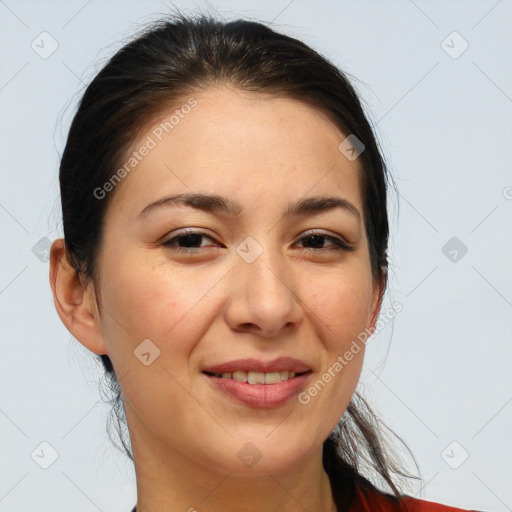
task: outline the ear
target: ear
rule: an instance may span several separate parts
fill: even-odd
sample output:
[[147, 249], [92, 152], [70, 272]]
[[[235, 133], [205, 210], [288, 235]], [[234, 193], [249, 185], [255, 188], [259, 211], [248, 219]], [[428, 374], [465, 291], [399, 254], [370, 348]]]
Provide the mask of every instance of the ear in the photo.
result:
[[72, 267], [68, 260], [64, 239], [57, 239], [52, 244], [50, 254], [50, 272], [49, 277], [55, 305], [58, 315], [71, 334], [83, 345], [91, 351], [97, 354], [107, 354], [107, 348], [103, 338], [100, 322], [101, 318], [99, 313], [94, 284], [91, 279], [87, 284], [83, 276]]
[[383, 295], [387, 279], [387, 267], [381, 267], [381, 275], [378, 280], [374, 280], [373, 285], [372, 303], [369, 323], [368, 328], [372, 334], [374, 330], [379, 317], [380, 310], [382, 305]]

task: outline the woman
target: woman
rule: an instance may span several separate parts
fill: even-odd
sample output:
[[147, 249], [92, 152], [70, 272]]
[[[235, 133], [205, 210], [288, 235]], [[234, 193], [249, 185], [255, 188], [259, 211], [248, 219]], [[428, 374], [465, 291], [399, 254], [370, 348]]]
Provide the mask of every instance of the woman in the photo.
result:
[[375, 328], [387, 282], [388, 221], [386, 207], [387, 172], [374, 136], [352, 87], [342, 73], [308, 46], [258, 23], [240, 20], [226, 23], [204, 16], [189, 18], [180, 14], [158, 23], [119, 51], [88, 86], [71, 126], [60, 168], [64, 237], [52, 244], [50, 280], [58, 315], [77, 340], [100, 357], [117, 395], [114, 400], [121, 422], [126, 419], [130, 442], [122, 445], [135, 464], [138, 498], [136, 512], [244, 510], [257, 511], [460, 510], [404, 496], [399, 489], [398, 477], [408, 477], [386, 452], [378, 421], [355, 390], [361, 373], [366, 340]]

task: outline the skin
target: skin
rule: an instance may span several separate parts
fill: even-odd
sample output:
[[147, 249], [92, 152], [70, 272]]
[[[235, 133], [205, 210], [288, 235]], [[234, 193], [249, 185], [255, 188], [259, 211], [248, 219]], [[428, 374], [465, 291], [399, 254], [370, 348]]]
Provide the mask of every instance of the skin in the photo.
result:
[[[118, 184], [106, 214], [104, 236], [98, 260], [99, 283], [79, 279], [66, 260], [62, 238], [52, 245], [50, 279], [58, 314], [73, 336], [93, 353], [109, 355], [121, 384], [135, 462], [139, 512], [204, 511], [336, 511], [328, 478], [322, 467], [322, 445], [345, 411], [360, 378], [365, 346], [308, 404], [301, 404], [296, 396], [280, 407], [261, 409], [238, 403], [213, 388], [201, 371], [202, 367], [249, 356], [267, 360], [286, 355], [306, 361], [314, 372], [308, 377], [308, 386], [317, 381], [350, 346], [360, 333], [376, 324], [380, 287], [372, 278], [363, 214], [359, 160], [349, 161], [337, 148], [346, 136], [322, 112], [296, 100], [218, 86], [193, 95], [199, 104]], [[236, 217], [179, 206], [156, 209], [137, 220], [146, 205], [170, 194], [191, 192], [216, 193], [240, 202], [243, 211]], [[361, 218], [341, 208], [286, 219], [281, 213], [292, 201], [315, 195], [336, 196], [350, 201], [360, 213]], [[161, 244], [182, 233], [183, 228], [194, 228], [209, 235], [198, 240], [194, 255]], [[248, 235], [254, 238], [264, 251], [250, 264], [235, 249]], [[147, 338], [160, 349], [160, 355], [146, 367], [133, 352]], [[349, 241], [354, 251], [337, 250], [327, 237], [315, 245], [308, 237], [312, 229]], [[250, 441], [262, 456], [251, 468], [244, 465], [236, 454]], [[132, 146], [138, 148], [161, 120], [156, 119]]]

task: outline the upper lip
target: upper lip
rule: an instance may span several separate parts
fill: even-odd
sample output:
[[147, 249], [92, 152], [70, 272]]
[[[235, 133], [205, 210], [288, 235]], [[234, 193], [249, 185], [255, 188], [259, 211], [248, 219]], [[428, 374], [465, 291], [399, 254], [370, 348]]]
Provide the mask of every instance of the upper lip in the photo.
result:
[[281, 371], [292, 371], [296, 373], [303, 373], [312, 370], [305, 362], [289, 357], [280, 357], [269, 361], [263, 361], [258, 359], [252, 358], [239, 359], [215, 365], [204, 367], [202, 371], [207, 372], [220, 374], [225, 372], [246, 371], [246, 372], [253, 371], [267, 373]]

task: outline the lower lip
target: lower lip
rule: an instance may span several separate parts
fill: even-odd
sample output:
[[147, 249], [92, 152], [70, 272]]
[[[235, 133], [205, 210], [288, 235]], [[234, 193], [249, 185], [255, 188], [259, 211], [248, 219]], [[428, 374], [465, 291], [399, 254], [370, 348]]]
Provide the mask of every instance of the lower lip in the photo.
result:
[[293, 397], [299, 394], [304, 387], [305, 383], [311, 372], [309, 372], [275, 384], [251, 384], [231, 379], [226, 379], [204, 374], [213, 385], [219, 390], [240, 402], [251, 407], [260, 408], [275, 408], [284, 404]]

